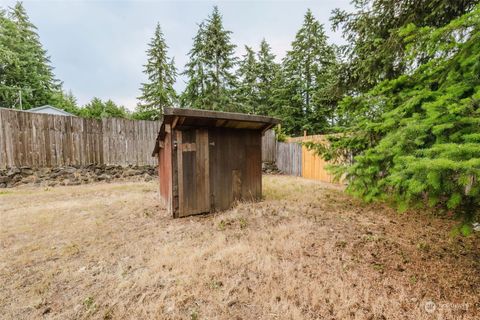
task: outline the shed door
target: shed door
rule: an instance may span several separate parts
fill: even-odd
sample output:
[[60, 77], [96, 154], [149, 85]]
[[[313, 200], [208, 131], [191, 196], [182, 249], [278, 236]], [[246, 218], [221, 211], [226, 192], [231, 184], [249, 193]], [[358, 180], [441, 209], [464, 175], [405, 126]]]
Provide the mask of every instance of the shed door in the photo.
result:
[[203, 213], [210, 211], [210, 192], [209, 169], [209, 154], [208, 129], [190, 129], [192, 130], [177, 131], [177, 157], [178, 179], [178, 196], [179, 202], [178, 217]]

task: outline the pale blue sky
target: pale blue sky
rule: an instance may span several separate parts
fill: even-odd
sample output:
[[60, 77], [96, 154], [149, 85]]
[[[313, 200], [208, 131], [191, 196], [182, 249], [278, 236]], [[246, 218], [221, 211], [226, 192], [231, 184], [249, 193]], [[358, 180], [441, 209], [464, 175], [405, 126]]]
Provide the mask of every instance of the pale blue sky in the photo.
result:
[[[37, 27], [42, 43], [49, 53], [57, 78], [63, 81], [65, 90], [71, 90], [81, 105], [87, 102], [94, 96], [104, 99], [111, 99], [131, 109], [135, 107], [140, 84], [145, 78], [142, 72], [146, 57], [145, 51], [158, 21], [161, 25], [169, 48], [169, 55], [175, 57], [177, 68], [182, 71], [192, 44], [192, 39], [197, 30], [197, 24], [209, 16], [214, 5], [218, 5], [224, 19], [224, 27], [232, 32], [232, 42], [237, 45], [237, 56], [243, 54], [245, 44], [258, 49], [258, 45], [263, 37], [271, 44], [278, 61], [281, 60], [302, 23], [304, 13], [310, 8], [318, 20], [324, 24], [331, 43], [343, 44], [340, 32], [333, 33], [329, 19], [332, 10], [337, 7], [350, 9], [349, 0], [285, 1], [176, 1], [130, 0], [114, 1], [96, 0], [32, 1], [24, 0], [24, 5], [32, 21]], [[0, 0], [0, 7], [12, 6], [15, 2], [11, 0]], [[175, 88], [180, 91], [184, 88], [184, 79], [179, 78]]]

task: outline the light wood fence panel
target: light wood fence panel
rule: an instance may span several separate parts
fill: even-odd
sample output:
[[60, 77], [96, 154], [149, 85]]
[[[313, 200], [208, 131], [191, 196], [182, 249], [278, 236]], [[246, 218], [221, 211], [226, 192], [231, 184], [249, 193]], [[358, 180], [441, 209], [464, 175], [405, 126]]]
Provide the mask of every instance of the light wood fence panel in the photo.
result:
[[286, 174], [296, 176], [302, 176], [302, 148], [301, 144], [297, 143], [288, 143], [278, 142], [277, 145], [277, 156], [276, 154], [277, 161], [276, 163], [279, 170]]
[[[333, 183], [335, 178], [327, 171], [326, 167], [329, 163], [323, 159], [320, 155], [315, 154], [314, 150], [310, 150], [306, 147], [302, 145], [302, 177], [310, 179]], [[291, 138], [288, 141], [292, 143], [302, 143], [308, 141], [312, 141], [318, 143], [324, 144], [328, 144], [328, 141], [325, 135], [309, 135], [311, 136], [306, 136]]]
[[157, 159], [151, 155], [161, 123], [157, 121], [141, 121], [111, 118], [99, 120], [65, 116], [32, 113], [18, 110], [0, 109], [0, 168], [19, 167], [25, 166], [34, 167], [51, 167], [69, 165], [105, 164], [110, 165], [157, 165]]
[[328, 162], [318, 155], [312, 150], [308, 150], [305, 146], [302, 146], [302, 177], [331, 183], [334, 182], [333, 176], [325, 169], [328, 164]]

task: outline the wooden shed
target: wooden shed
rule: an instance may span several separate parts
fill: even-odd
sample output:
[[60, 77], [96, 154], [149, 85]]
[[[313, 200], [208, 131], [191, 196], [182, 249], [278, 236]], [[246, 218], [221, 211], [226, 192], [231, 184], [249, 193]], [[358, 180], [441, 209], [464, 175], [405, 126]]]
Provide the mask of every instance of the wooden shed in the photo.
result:
[[262, 153], [261, 139], [264, 132], [279, 122], [276, 118], [262, 116], [180, 108], [165, 108], [163, 121], [156, 142], [153, 156], [158, 156], [158, 168], [160, 184], [160, 195], [163, 203], [174, 217], [179, 217], [229, 209], [236, 200], [257, 200], [262, 198]]

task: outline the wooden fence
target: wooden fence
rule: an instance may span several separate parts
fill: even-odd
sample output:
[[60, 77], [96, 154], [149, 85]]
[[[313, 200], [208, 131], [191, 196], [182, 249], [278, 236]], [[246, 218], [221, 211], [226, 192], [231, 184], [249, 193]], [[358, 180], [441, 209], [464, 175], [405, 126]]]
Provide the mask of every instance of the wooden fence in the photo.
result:
[[311, 141], [322, 143], [327, 143], [327, 141], [323, 135], [314, 135], [312, 136], [308, 136], [289, 138], [286, 143], [278, 142], [277, 145], [277, 167], [286, 174], [327, 182], [334, 182], [333, 176], [326, 170], [327, 162], [313, 151], [302, 145], [302, 142]]
[[310, 179], [333, 183], [334, 181], [333, 177], [326, 169], [327, 164], [329, 163], [321, 157], [316, 154], [312, 150], [308, 150], [305, 146], [302, 146], [302, 177]]
[[140, 121], [112, 118], [99, 120], [65, 116], [42, 114], [6, 109], [0, 109], [0, 168], [29, 166], [30, 167], [49, 167], [70, 165], [106, 164], [123, 165], [156, 165], [157, 159], [151, 155], [160, 126], [160, 122], [152, 121]]
[[262, 138], [262, 161], [265, 162], [275, 162], [276, 160], [276, 152], [277, 154], [276, 146], [277, 142], [276, 141], [276, 137], [275, 132], [272, 128], [271, 130], [267, 130], [264, 134]]
[[302, 176], [302, 145], [299, 143], [291, 143], [277, 142], [277, 161], [276, 163], [279, 170], [286, 174], [296, 176]]
[[[104, 164], [109, 165], [157, 165], [157, 158], [151, 156], [160, 126], [160, 122], [154, 121], [141, 121], [112, 118], [99, 120], [74, 117], [32, 113], [23, 111], [0, 108], [0, 168], [17, 167], [50, 167], [72, 165]], [[326, 163], [322, 158], [306, 148], [300, 142], [309, 141], [325, 142], [324, 136], [308, 136], [289, 139], [288, 143], [277, 142], [274, 130], [267, 130], [262, 139], [262, 161], [269, 162], [275, 162], [280, 170], [286, 174], [329, 182], [333, 181], [332, 177], [325, 169]]]
[[[302, 177], [310, 179], [322, 181], [327, 182], [334, 182], [334, 177], [326, 169], [326, 167], [329, 163], [320, 156], [316, 154], [313, 150], [309, 150], [306, 146], [302, 146]], [[288, 139], [290, 142], [294, 142], [301, 143], [305, 142], [310, 141], [318, 143], [327, 144], [328, 142], [324, 135], [312, 135], [308, 136], [298, 137]]]

